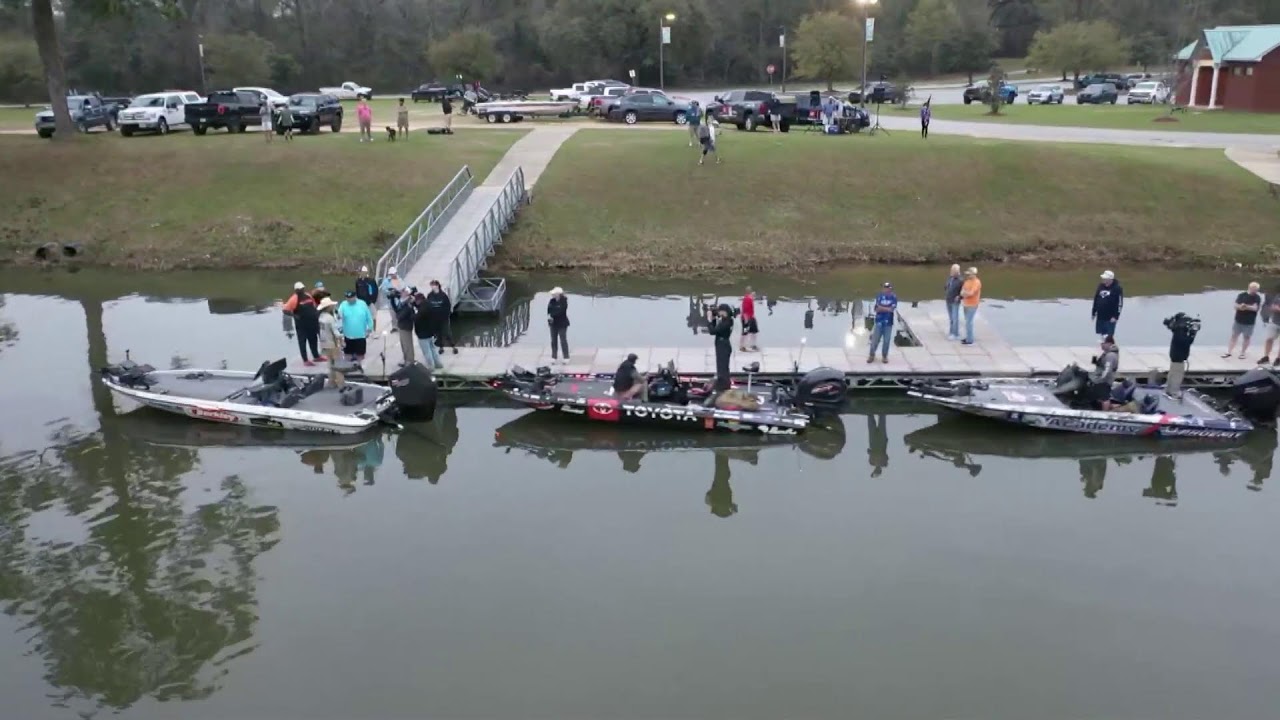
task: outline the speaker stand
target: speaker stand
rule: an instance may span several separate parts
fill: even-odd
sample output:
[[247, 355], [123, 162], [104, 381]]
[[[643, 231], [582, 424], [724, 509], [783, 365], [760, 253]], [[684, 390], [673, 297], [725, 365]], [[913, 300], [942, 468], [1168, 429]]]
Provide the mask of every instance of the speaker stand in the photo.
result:
[[890, 135], [889, 131], [880, 124], [880, 113], [883, 102], [876, 103], [875, 123], [869, 129], [869, 135], [874, 136], [878, 130], [886, 135]]

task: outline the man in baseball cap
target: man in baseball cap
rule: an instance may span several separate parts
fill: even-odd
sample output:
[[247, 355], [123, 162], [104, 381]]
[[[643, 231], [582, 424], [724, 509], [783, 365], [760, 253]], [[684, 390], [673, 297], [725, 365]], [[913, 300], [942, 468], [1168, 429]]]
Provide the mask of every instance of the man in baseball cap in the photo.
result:
[[1105, 270], [1100, 276], [1100, 282], [1096, 288], [1092, 308], [1092, 317], [1095, 323], [1095, 332], [1101, 339], [1114, 333], [1123, 307], [1123, 290], [1120, 284], [1115, 279], [1115, 274], [1110, 270]]

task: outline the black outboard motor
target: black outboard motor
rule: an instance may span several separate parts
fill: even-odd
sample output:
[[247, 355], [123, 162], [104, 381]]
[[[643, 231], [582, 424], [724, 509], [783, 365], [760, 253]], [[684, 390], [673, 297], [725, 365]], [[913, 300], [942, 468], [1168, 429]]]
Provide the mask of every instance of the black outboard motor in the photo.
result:
[[848, 389], [843, 372], [832, 368], [822, 367], [809, 372], [801, 378], [797, 385], [792, 401], [793, 405], [825, 412], [836, 412], [844, 405]]
[[1088, 373], [1073, 362], [1063, 369], [1056, 379], [1053, 394], [1060, 397], [1067, 396], [1074, 396], [1087, 387], [1088, 383]]
[[1232, 404], [1236, 407], [1252, 422], [1263, 424], [1273, 424], [1276, 420], [1277, 411], [1280, 407], [1280, 379], [1274, 371], [1263, 367], [1257, 367], [1236, 378], [1233, 385]]
[[414, 363], [401, 368], [389, 376], [389, 384], [401, 416], [410, 419], [432, 420], [437, 404], [438, 386], [430, 372], [426, 367], [418, 363]]
[[112, 365], [102, 369], [102, 374], [112, 377], [118, 381], [123, 386], [148, 390], [153, 384], [148, 376], [155, 371], [155, 367], [145, 364], [139, 365], [126, 358], [125, 361], [116, 365]]

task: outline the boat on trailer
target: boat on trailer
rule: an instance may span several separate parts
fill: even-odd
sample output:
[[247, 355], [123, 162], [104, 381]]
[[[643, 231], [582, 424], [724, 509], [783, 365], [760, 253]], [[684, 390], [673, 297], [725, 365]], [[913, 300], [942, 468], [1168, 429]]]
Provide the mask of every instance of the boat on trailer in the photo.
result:
[[1098, 409], [1087, 399], [1088, 373], [1072, 363], [1055, 379], [1005, 378], [975, 379], [917, 384], [906, 395], [940, 406], [968, 414], [1032, 428], [1100, 435], [1221, 440], [1237, 440], [1254, 429], [1254, 423], [1274, 423], [1280, 402], [1280, 379], [1270, 369], [1257, 368], [1237, 378], [1231, 387], [1232, 394], [1229, 402], [1221, 403], [1196, 390], [1186, 390], [1179, 396], [1167, 395], [1161, 387], [1134, 387], [1134, 399], [1140, 411], [1128, 412]]
[[[819, 413], [836, 411], [844, 404], [847, 387], [843, 372], [830, 368], [817, 368], [799, 379], [793, 390], [780, 385], [749, 385], [718, 393], [709, 401], [710, 389], [704, 385], [679, 376], [671, 362], [654, 377], [649, 378], [647, 392], [632, 399], [617, 398], [613, 386], [614, 374], [553, 374], [546, 366], [531, 372], [517, 366], [505, 375], [492, 379], [489, 384], [517, 403], [534, 409], [574, 415], [596, 422], [692, 430], [742, 432], [779, 435], [793, 435], [804, 431]], [[743, 369], [749, 373], [759, 372], [759, 363]]]
[[379, 423], [392, 423], [400, 413], [420, 414], [428, 418], [434, 413], [437, 388], [427, 368], [417, 364], [407, 366], [389, 376], [390, 388], [368, 383], [346, 382], [340, 387], [333, 386], [325, 375], [296, 375], [285, 373], [286, 359], [263, 363], [257, 372], [201, 369], [163, 370], [128, 360], [101, 370], [101, 379], [112, 392], [155, 409], [200, 420], [274, 430], [343, 434], [363, 433]]
[[577, 101], [553, 101], [512, 100], [508, 101], [495, 101], [476, 104], [474, 109], [477, 117], [491, 123], [506, 123], [517, 122], [530, 117], [557, 117], [571, 115], [577, 108]]

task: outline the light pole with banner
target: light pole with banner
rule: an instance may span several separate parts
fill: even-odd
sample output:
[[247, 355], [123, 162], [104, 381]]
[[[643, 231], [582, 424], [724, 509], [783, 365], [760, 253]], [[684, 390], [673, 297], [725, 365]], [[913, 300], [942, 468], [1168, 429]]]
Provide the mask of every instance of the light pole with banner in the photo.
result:
[[665, 89], [664, 54], [664, 46], [671, 43], [671, 28], [668, 24], [676, 19], [676, 14], [668, 12], [660, 18], [660, 24], [659, 70], [660, 80], [659, 85], [660, 89]]
[[207, 87], [206, 72], [204, 58], [204, 51], [203, 36], [198, 34], [198, 55], [201, 85], [201, 94], [207, 96]]
[[869, 6], [876, 5], [879, 0], [855, 0], [856, 4], [860, 7], [863, 24], [864, 35], [862, 47], [860, 105], [865, 107], [867, 90], [867, 48], [872, 40], [874, 28], [874, 18], [869, 17], [868, 12]]
[[782, 52], [781, 92], [786, 93], [787, 66], [786, 31], [785, 25], [779, 28], [779, 46]]

